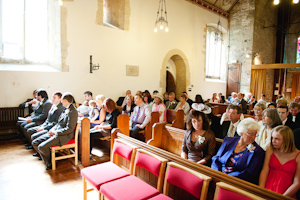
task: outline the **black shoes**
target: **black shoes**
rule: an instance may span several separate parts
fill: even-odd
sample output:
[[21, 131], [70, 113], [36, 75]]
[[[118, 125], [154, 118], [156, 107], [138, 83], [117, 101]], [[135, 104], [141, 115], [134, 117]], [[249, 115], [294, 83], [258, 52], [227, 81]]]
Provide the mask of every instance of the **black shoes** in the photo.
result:
[[26, 147], [31, 146], [31, 144], [30, 143], [26, 143], [25, 146]]
[[33, 149], [33, 145], [32, 147], [31, 145], [27, 147], [26, 150], [28, 150]]
[[38, 160], [40, 160], [41, 162], [42, 158], [40, 156]]
[[47, 162], [46, 165], [46, 170], [52, 169], [52, 164], [49, 162]]
[[36, 157], [40, 157], [39, 153], [34, 153], [33, 156]]

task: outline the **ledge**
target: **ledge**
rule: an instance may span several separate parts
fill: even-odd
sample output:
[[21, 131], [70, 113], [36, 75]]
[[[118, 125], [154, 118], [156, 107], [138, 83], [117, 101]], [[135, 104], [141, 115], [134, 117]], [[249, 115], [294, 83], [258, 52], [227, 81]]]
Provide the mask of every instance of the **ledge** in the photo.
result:
[[220, 79], [217, 79], [205, 78], [206, 83], [207, 82], [212, 82], [221, 83], [225, 83], [227, 82]]
[[48, 65], [38, 64], [1, 64], [0, 62], [0, 71], [23, 71], [46, 72], [61, 72], [61, 71]]

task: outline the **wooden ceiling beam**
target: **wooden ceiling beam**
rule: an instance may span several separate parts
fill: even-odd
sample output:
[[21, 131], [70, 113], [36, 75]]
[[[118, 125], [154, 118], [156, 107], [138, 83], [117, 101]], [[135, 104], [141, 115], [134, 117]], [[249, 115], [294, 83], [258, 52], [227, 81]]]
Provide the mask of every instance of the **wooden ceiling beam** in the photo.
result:
[[300, 69], [300, 64], [290, 63], [285, 63], [287, 64], [282, 63], [278, 63], [276, 64], [266, 64], [256, 65], [252, 65], [251, 69], [283, 69], [296, 68]]
[[198, 6], [203, 7], [207, 9], [222, 15], [223, 17], [227, 18], [229, 17], [229, 13], [209, 3], [205, 1], [201, 0], [184, 0], [190, 2], [197, 5]]

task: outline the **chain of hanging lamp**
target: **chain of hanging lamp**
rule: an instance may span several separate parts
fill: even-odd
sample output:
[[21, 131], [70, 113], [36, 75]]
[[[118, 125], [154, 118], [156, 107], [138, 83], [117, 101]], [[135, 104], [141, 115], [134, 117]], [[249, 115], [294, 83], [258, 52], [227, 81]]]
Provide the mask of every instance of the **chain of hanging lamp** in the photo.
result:
[[157, 16], [155, 24], [154, 32], [157, 32], [158, 31], [158, 27], [159, 25], [159, 29], [162, 30], [164, 29], [167, 33], [168, 31], [168, 22], [167, 18], [166, 1], [164, 0], [160, 0], [159, 3], [158, 11], [157, 12]]

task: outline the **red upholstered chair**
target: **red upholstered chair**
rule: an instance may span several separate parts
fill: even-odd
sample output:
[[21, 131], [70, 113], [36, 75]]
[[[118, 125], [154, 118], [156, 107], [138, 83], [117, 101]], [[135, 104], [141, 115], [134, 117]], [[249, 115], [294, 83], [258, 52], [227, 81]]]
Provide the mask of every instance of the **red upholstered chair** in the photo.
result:
[[264, 199], [254, 194], [250, 193], [246, 191], [230, 185], [223, 182], [218, 182], [216, 185], [215, 195], [214, 196], [214, 200], [251, 200], [253, 199], [258, 200], [264, 200]]
[[[118, 139], [115, 139], [111, 160], [112, 161], [108, 162], [88, 167], [81, 170], [81, 174], [83, 178], [84, 196], [84, 200], [88, 199], [87, 198], [87, 192], [94, 190], [99, 191], [100, 187], [105, 183], [119, 179], [128, 176], [132, 175], [134, 160], [137, 148], [133, 145]], [[129, 166], [129, 170], [119, 168], [117, 160], [119, 155], [124, 158], [130, 162]], [[87, 183], [92, 186], [92, 189], [87, 190]], [[99, 200], [101, 196], [99, 193]]]
[[137, 174], [137, 166], [141, 167], [147, 170], [153, 174], [158, 177], [157, 185], [157, 189], [148, 184], [135, 176], [128, 176], [105, 184], [100, 188], [100, 193], [106, 198], [110, 200], [125, 199], [136, 200], [143, 199], [147, 199], [155, 196], [159, 194], [162, 189], [163, 179], [165, 171], [165, 167], [168, 160], [167, 160], [149, 152], [141, 149], [138, 149], [137, 151], [133, 173], [135, 175]]
[[173, 199], [163, 194], [160, 194], [156, 196], [149, 199], [147, 200], [171, 200]]
[[164, 194], [168, 196], [169, 187], [170, 183], [178, 187], [183, 189], [199, 199], [202, 200], [206, 199], [209, 185], [210, 180], [211, 182], [211, 177], [209, 177], [205, 175], [191, 169], [183, 166], [179, 164], [172, 162], [168, 162], [167, 167], [166, 174], [164, 184]]
[[[82, 123], [78, 122], [75, 129], [74, 139], [71, 139], [69, 142], [62, 146], [61, 147], [56, 145], [51, 147], [52, 170], [56, 170], [56, 160], [60, 160], [74, 157], [75, 159], [75, 164], [77, 167], [78, 163], [78, 132], [81, 125], [81, 124]], [[59, 156], [57, 158], [56, 153], [57, 152], [61, 150], [66, 150], [64, 149], [68, 149], [70, 150], [70, 154], [67, 154]], [[74, 151], [73, 149], [74, 147]]]

